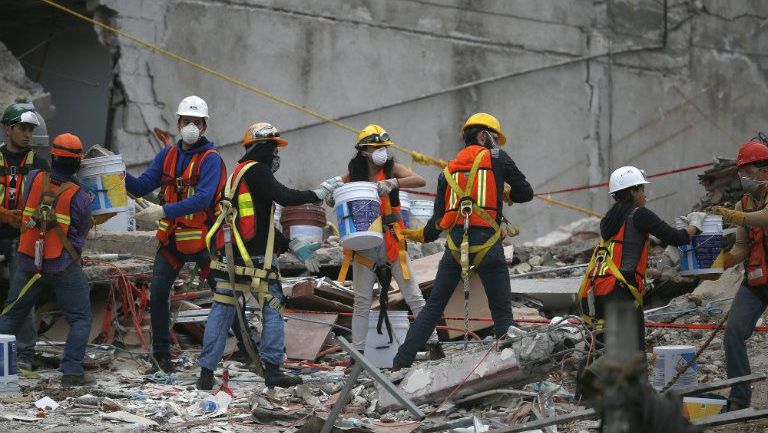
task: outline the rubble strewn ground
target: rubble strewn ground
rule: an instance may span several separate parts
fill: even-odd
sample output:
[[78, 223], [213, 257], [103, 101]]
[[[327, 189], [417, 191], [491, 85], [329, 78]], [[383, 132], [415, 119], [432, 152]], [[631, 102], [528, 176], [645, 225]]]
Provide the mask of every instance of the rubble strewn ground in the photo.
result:
[[[20, 378], [21, 396], [0, 395], [3, 431], [97, 432], [174, 431], [203, 432], [318, 432], [348, 377], [350, 360], [333, 339], [338, 335], [347, 336], [354, 293], [329, 277], [302, 277], [300, 264], [289, 254], [281, 256], [281, 266], [294, 276], [283, 278], [290, 309], [287, 313], [287, 371], [303, 377], [306, 384], [290, 389], [266, 389], [262, 379], [234, 357], [234, 336], [230, 336], [214, 390], [218, 395], [196, 390], [197, 361], [204, 320], [211, 302], [210, 290], [198, 278], [198, 269], [187, 267], [178, 279], [173, 297], [176, 374], [144, 376], [140, 372], [150, 365], [146, 353], [149, 327], [146, 292], [151, 272], [151, 257], [141, 253], [153, 244], [151, 232], [124, 234], [95, 233], [85, 268], [93, 288], [94, 332], [86, 361], [99, 383], [87, 388], [61, 389], [55, 367], [66, 329], [49, 299], [39, 309], [43, 318], [38, 354], [39, 370]], [[512, 281], [517, 328], [509, 330], [511, 339], [496, 346], [490, 338], [484, 300], [473, 305], [473, 339], [464, 346], [461, 332], [441, 329], [445, 359], [430, 360], [430, 352], [421, 353], [412, 369], [384, 373], [429, 416], [418, 422], [365, 373], [360, 377], [337, 424], [341, 431], [407, 432], [414, 431], [474, 431], [473, 424], [495, 428], [571, 413], [586, 408], [577, 388], [576, 373], [592, 350], [580, 325], [550, 319], [576, 313], [574, 295], [599, 232], [599, 220], [587, 217], [532, 242], [515, 246], [505, 241]], [[730, 269], [715, 282], [677, 275], [675, 256], [657, 244], [652, 248], [647, 321], [680, 324], [717, 323], [726, 311], [742, 277], [742, 268]], [[648, 327], [647, 334], [649, 370], [653, 364], [652, 347], [664, 345], [702, 345], [712, 330]], [[427, 296], [443, 246], [438, 242], [409, 248], [413, 261], [413, 271]], [[698, 360], [698, 379], [700, 384], [725, 379], [722, 333], [715, 338]], [[716, 180], [731, 164], [722, 161], [702, 177], [709, 192], [701, 205], [705, 208], [732, 200], [731, 183]], [[765, 333], [757, 332], [747, 343], [754, 372], [764, 371], [768, 365]], [[319, 255], [324, 274], [337, 273], [342, 255], [336, 238], [330, 237]], [[587, 418], [556, 426], [558, 432], [599, 432], [599, 421]], [[768, 407], [768, 382], [754, 383], [753, 407]], [[768, 423], [755, 420], [737, 431], [764, 432]], [[395, 286], [390, 294], [390, 309], [406, 308]], [[121, 242], [121, 238], [131, 246], [125, 255], [103, 254]], [[39, 409], [35, 403], [47, 396], [59, 406]], [[721, 426], [711, 432], [735, 431], [733, 426]], [[251, 324], [259, 330], [258, 316], [251, 314]], [[455, 328], [461, 321], [445, 321]], [[224, 395], [228, 385], [234, 398]]]

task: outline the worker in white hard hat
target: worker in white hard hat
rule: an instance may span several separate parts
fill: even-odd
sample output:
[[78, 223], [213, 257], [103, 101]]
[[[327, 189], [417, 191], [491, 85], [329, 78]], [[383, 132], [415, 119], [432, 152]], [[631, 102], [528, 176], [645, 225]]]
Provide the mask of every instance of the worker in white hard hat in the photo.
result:
[[611, 208], [602, 219], [600, 225], [602, 239], [593, 254], [579, 291], [579, 296], [585, 321], [600, 329], [604, 322], [607, 303], [613, 301], [629, 301], [635, 304], [637, 313], [639, 350], [645, 350], [645, 336], [644, 317], [642, 307], [649, 246], [649, 234], [653, 235], [664, 243], [673, 246], [681, 246], [690, 242], [690, 237], [700, 232], [705, 214], [701, 212], [693, 212], [682, 218], [689, 224], [683, 229], [674, 229], [646, 207], [645, 185], [649, 184], [644, 171], [632, 166], [625, 166], [614, 170], [609, 179], [609, 191], [615, 202]]
[[201, 278], [210, 277], [210, 258], [205, 245], [206, 234], [215, 219], [215, 208], [217, 199], [223, 189], [226, 178], [226, 167], [214, 144], [204, 136], [209, 116], [207, 103], [199, 96], [188, 96], [179, 103], [177, 112], [177, 128], [182, 138], [174, 145], [164, 148], [157, 154], [149, 168], [138, 177], [126, 174], [126, 190], [139, 198], [159, 188], [160, 205], [149, 203], [148, 207], [136, 214], [136, 220], [159, 224], [155, 235], [159, 242], [159, 248], [154, 260], [153, 275], [150, 285], [153, 365], [146, 373], [150, 374], [159, 370], [170, 372], [174, 369], [171, 362], [169, 324], [170, 315], [169, 296], [172, 285], [184, 263], [196, 263], [202, 268]]

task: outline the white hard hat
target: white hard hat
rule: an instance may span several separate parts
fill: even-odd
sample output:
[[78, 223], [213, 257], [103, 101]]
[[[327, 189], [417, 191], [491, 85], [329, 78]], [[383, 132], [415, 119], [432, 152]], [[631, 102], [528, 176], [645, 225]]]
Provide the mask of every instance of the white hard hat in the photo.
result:
[[185, 98], [180, 102], [176, 114], [179, 116], [188, 116], [204, 118], [208, 119], [208, 107], [206, 102], [202, 98], [193, 95]]
[[624, 166], [613, 171], [609, 180], [609, 193], [613, 194], [618, 191], [634, 186], [651, 183], [645, 179], [645, 172], [642, 170], [632, 166]]

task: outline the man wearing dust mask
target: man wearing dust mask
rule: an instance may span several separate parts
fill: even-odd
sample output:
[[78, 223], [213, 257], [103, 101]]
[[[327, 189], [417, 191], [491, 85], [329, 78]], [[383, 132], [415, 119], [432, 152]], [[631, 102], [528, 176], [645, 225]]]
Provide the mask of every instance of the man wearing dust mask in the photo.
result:
[[[733, 209], [718, 206], [712, 209], [714, 213], [723, 216], [724, 222], [737, 225], [736, 240], [732, 249], [723, 255], [723, 268], [729, 268], [743, 262], [746, 269], [744, 279], [733, 300], [727, 322], [723, 343], [726, 362], [726, 370], [728, 378], [742, 377], [751, 373], [746, 346], [746, 342], [752, 334], [754, 328], [768, 305], [768, 267], [766, 245], [768, 238], [768, 137], [761, 133], [741, 147], [738, 154], [737, 165], [744, 195]], [[732, 386], [729, 398], [730, 411], [748, 408], [751, 402], [751, 391], [749, 383]]]

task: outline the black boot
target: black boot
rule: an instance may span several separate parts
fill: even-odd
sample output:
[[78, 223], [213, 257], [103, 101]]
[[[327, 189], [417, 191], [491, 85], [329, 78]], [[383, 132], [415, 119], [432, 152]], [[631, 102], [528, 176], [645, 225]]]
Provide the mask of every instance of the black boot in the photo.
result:
[[265, 383], [268, 388], [273, 388], [276, 386], [286, 388], [297, 385], [304, 383], [301, 377], [290, 376], [283, 373], [280, 369], [279, 365], [277, 365], [265, 362]]
[[69, 388], [74, 387], [95, 385], [96, 381], [94, 377], [89, 374], [63, 374], [61, 378], [61, 386], [65, 388]]
[[171, 361], [170, 354], [166, 353], [157, 353], [150, 358], [150, 362], [152, 362], [152, 365], [149, 369], [145, 370], [143, 374], [148, 375], [154, 374], [161, 370], [166, 374], [170, 374], [175, 370]]
[[214, 383], [214, 372], [204, 367], [201, 367], [200, 377], [198, 379], [196, 383], [196, 388], [200, 390], [212, 390]]

